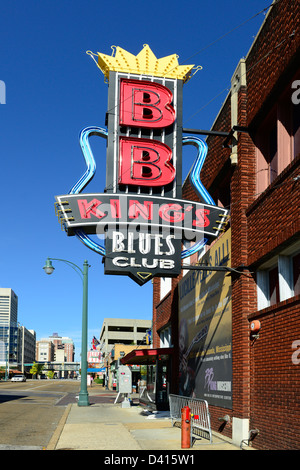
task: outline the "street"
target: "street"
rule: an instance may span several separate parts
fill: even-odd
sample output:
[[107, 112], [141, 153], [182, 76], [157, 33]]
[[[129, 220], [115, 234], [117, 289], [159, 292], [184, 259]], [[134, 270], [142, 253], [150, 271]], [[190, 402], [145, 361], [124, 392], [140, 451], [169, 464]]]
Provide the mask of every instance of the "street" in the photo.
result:
[[67, 404], [71, 402], [75, 402], [80, 389], [80, 381], [74, 380], [28, 380], [25, 382], [0, 381], [0, 450], [9, 449], [22, 450], [28, 448], [38, 450], [46, 447], [66, 409]]

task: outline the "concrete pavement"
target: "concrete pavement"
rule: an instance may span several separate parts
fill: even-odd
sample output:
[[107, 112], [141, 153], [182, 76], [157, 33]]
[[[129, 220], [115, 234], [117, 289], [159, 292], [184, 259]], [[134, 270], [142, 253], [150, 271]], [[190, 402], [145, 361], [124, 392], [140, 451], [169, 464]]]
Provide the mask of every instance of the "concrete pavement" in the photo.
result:
[[94, 385], [88, 388], [91, 406], [80, 407], [75, 403], [70, 403], [48, 445], [46, 450], [97, 450], [130, 452], [131, 451], [187, 451], [193, 453], [200, 450], [241, 450], [230, 442], [230, 439], [214, 433], [212, 445], [207, 439], [197, 437], [190, 449], [181, 449], [181, 429], [178, 425], [173, 427], [168, 412], [154, 413], [148, 413], [138, 404], [138, 400], [134, 398], [132, 407], [123, 407], [121, 403], [114, 403], [116, 392], [104, 390], [102, 386]]

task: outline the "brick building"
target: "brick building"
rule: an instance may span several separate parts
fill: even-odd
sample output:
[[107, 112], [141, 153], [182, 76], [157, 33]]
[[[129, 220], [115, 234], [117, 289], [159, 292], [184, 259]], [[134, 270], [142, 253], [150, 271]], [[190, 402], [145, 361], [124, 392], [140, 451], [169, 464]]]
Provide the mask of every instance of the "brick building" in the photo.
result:
[[[215, 243], [215, 253], [223, 239], [229, 242], [230, 252], [224, 262], [238, 271], [220, 278], [220, 273], [209, 272], [210, 278], [200, 277], [187, 270], [179, 278], [170, 280], [153, 279], [153, 347], [158, 348], [167, 331], [170, 335], [170, 346], [174, 346], [172, 369], [171, 392], [178, 393], [180, 385], [178, 342], [180, 317], [194, 314], [196, 326], [204, 325], [203, 318], [210, 318], [211, 341], [195, 352], [190, 367], [194, 376], [193, 395], [208, 399], [213, 430], [221, 432], [238, 444], [247, 443], [250, 429], [260, 431], [251, 444], [258, 449], [296, 449], [300, 447], [299, 369], [300, 365], [300, 176], [299, 168], [300, 152], [300, 3], [296, 0], [283, 0], [273, 3], [245, 59], [241, 60], [232, 76], [231, 89], [213, 125], [211, 130], [227, 133], [229, 137], [210, 135], [206, 138], [208, 152], [201, 174], [201, 181], [218, 205], [230, 209], [230, 221], [224, 233]], [[208, 387], [201, 374], [208, 370], [208, 363], [215, 374], [213, 384], [222, 384], [224, 393], [216, 386], [215, 393], [207, 393]], [[213, 286], [219, 285], [218, 302], [213, 313], [209, 313], [210, 306], [204, 284], [213, 296]], [[188, 179], [183, 185], [183, 197], [190, 200], [198, 200]], [[216, 351], [228, 351], [223, 368], [215, 366]], [[213, 255], [213, 243], [201, 260]], [[182, 294], [191, 302], [193, 294], [194, 313]], [[214, 323], [216, 311], [220, 313], [218, 323]], [[230, 326], [230, 335], [225, 338], [224, 333]], [[229, 421], [219, 421], [225, 415], [229, 416]], [[231, 284], [225, 293], [225, 280]], [[251, 331], [251, 324], [261, 329]], [[216, 374], [225, 375], [218, 382]], [[227, 318], [225, 327], [225, 307]]]

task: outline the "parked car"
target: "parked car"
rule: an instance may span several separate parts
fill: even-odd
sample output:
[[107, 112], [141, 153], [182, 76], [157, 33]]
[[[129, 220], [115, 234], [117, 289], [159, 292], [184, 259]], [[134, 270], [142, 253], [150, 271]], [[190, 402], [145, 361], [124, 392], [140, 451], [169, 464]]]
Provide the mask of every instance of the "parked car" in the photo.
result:
[[16, 382], [24, 382], [26, 381], [26, 377], [23, 375], [16, 375], [12, 377], [11, 381]]

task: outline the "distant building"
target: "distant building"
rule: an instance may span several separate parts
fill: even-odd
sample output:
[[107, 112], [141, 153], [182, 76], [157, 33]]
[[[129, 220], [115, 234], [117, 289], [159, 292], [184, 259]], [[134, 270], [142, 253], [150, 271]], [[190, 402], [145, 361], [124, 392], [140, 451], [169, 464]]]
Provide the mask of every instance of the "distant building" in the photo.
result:
[[19, 329], [20, 343], [19, 352], [21, 356], [21, 367], [23, 373], [24, 371], [24, 364], [33, 363], [35, 359], [36, 345], [36, 332], [33, 330], [27, 330], [24, 326], [20, 326]]
[[147, 340], [147, 333], [151, 326], [151, 320], [131, 319], [109, 318], [105, 318], [100, 333], [100, 348], [103, 354], [107, 355], [112, 349], [115, 343], [120, 343], [126, 345], [135, 345], [146, 344]]
[[47, 338], [43, 338], [37, 342], [36, 357], [36, 361], [74, 362], [75, 350], [74, 342], [71, 338], [67, 337], [60, 337], [57, 333], [53, 333], [53, 335]]
[[62, 338], [62, 345], [64, 349], [65, 359], [66, 357], [66, 362], [74, 362], [75, 351], [75, 347], [72, 339], [68, 338]]
[[0, 288], [0, 322], [12, 322], [17, 323], [18, 319], [18, 297], [11, 288]]
[[54, 361], [54, 344], [50, 341], [48, 339], [44, 339], [39, 341], [36, 343], [36, 361], [41, 362], [50, 362]]
[[65, 351], [63, 347], [58, 347], [55, 352], [55, 357], [54, 361], [57, 362], [61, 363], [66, 362], [66, 358]]
[[26, 329], [26, 328], [18, 323], [18, 297], [11, 288], [0, 288], [0, 365], [6, 367], [7, 372], [9, 372], [10, 368], [16, 368], [24, 371], [24, 363], [33, 363], [35, 356], [35, 348], [36, 336], [35, 331]]

